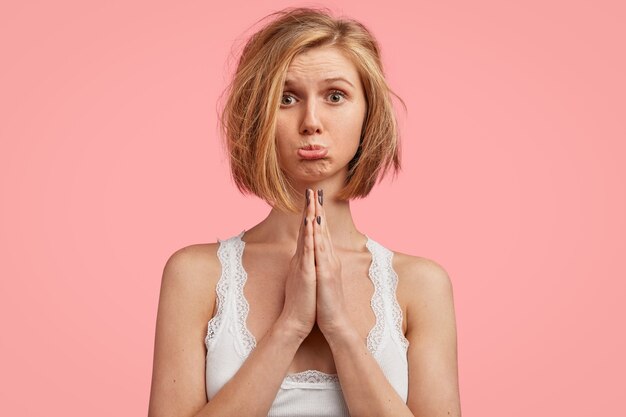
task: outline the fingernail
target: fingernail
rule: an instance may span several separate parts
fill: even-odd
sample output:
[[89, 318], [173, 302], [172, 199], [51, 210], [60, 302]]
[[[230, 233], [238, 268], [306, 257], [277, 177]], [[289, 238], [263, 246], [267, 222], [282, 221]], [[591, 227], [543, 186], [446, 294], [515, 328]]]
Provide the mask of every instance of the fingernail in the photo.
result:
[[310, 202], [310, 200], [309, 189], [306, 189], [306, 198], [307, 206], [309, 206]]
[[307, 224], [307, 219], [305, 216], [304, 223], [305, 227]]
[[321, 225], [321, 217], [319, 216], [317, 216], [317, 221], [318, 225]]
[[323, 190], [319, 189], [321, 190], [318, 190], [318, 198], [320, 205], [323, 205]]

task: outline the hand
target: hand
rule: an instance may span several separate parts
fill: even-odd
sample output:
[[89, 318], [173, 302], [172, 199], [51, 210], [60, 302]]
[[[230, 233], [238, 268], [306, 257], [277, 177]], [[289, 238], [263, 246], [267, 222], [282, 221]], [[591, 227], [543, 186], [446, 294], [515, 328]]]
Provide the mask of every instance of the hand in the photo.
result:
[[315, 265], [314, 242], [315, 207], [313, 190], [307, 189], [305, 193], [305, 201], [302, 220], [300, 226], [296, 251], [290, 262], [285, 287], [285, 297], [283, 309], [280, 318], [304, 340], [313, 328], [316, 318], [316, 274]]
[[315, 193], [315, 220], [313, 230], [314, 239], [315, 269], [317, 281], [316, 320], [318, 326], [327, 339], [337, 333], [350, 326], [347, 311], [343, 290], [341, 263], [334, 250], [323, 205], [323, 196], [322, 189]]

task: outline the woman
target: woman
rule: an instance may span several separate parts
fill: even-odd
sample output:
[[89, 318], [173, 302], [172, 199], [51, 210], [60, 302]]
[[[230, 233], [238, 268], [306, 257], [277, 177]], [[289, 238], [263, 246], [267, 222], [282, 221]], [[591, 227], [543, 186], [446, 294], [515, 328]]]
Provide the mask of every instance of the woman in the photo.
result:
[[272, 207], [268, 217], [251, 229], [214, 244], [191, 245], [174, 253], [164, 268], [157, 319], [154, 364], [149, 416], [460, 416], [454, 310], [451, 283], [444, 269], [433, 261], [388, 250], [358, 230], [353, 222], [349, 200], [366, 196], [385, 171], [399, 168], [396, 123], [376, 41], [363, 25], [351, 20], [338, 20], [321, 10], [297, 8], [276, 12], [277, 18], [252, 36], [243, 51], [221, 119], [229, 151], [233, 176], [239, 189], [265, 199]]

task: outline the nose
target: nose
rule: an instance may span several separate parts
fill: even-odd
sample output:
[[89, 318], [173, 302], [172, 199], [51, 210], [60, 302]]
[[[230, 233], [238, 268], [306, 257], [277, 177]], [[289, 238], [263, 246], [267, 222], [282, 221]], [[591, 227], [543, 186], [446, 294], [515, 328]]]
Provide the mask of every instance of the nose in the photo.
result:
[[300, 133], [304, 135], [311, 135], [317, 133], [322, 133], [322, 126], [319, 117], [318, 113], [315, 108], [314, 100], [309, 100], [309, 101], [305, 108], [305, 113], [300, 126]]

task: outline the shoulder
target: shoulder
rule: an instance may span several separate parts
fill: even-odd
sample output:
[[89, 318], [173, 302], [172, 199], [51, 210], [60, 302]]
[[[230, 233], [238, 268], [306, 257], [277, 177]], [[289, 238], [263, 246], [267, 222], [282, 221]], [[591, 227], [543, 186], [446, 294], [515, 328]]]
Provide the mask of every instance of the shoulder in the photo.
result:
[[194, 306], [194, 310], [200, 313], [203, 318], [212, 313], [214, 302], [214, 290], [221, 273], [221, 265], [216, 253], [220, 243], [207, 243], [203, 244], [194, 244], [183, 247], [172, 253], [167, 260], [164, 267], [161, 284], [161, 298], [166, 294], [175, 299], [182, 300]]
[[177, 250], [169, 256], [163, 270], [156, 323], [152, 381], [148, 416], [181, 414], [183, 407], [190, 413], [206, 404], [205, 378], [204, 369], [206, 350], [204, 343], [207, 332], [207, 324], [212, 311], [215, 298], [214, 283], [219, 279], [220, 267], [216, 254], [219, 244], [194, 244]]
[[196, 275], [199, 273], [219, 269], [220, 265], [217, 255], [217, 251], [219, 247], [219, 243], [207, 243], [203, 244], [194, 244], [183, 247], [175, 251], [170, 255], [165, 264], [164, 270], [172, 273], [172, 275], [177, 276], [182, 272], [189, 273]]
[[205, 244], [194, 244], [180, 248], [170, 255], [165, 264], [163, 277], [169, 281], [182, 281], [190, 285], [200, 285], [209, 278], [219, 272], [221, 268], [220, 262], [217, 256], [217, 251], [219, 247], [219, 243], [209, 243]]
[[399, 252], [394, 252], [393, 263], [393, 267], [403, 284], [415, 287], [451, 287], [451, 280], [447, 272], [443, 266], [434, 260], [422, 257], [410, 255]]
[[458, 386], [457, 344], [456, 325], [451, 279], [442, 265], [432, 259], [396, 253], [394, 257], [394, 268], [397, 268], [399, 296], [402, 293], [406, 300], [407, 324], [405, 336], [409, 343], [407, 354], [409, 369], [409, 391], [407, 404], [415, 415], [434, 413], [461, 416]]
[[410, 255], [394, 251], [393, 267], [398, 276], [398, 299], [405, 307], [409, 323], [417, 317], [424, 317], [425, 313], [429, 311], [444, 309], [449, 309], [453, 302], [453, 290], [451, 278], [445, 268], [437, 261], [423, 257]]

